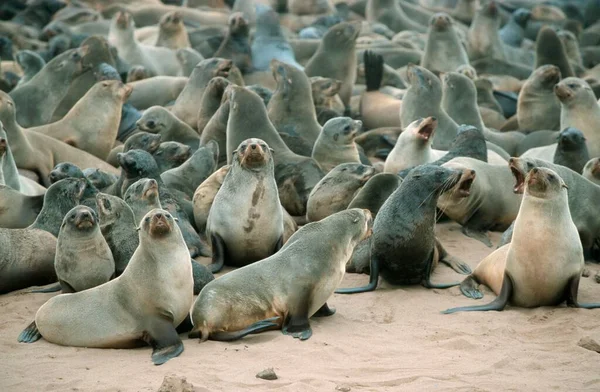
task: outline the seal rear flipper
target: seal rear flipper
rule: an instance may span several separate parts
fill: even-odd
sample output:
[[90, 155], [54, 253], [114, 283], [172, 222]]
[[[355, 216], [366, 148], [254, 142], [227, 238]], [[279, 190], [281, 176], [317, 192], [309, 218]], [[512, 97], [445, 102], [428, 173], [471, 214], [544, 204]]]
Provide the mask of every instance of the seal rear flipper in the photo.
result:
[[62, 287], [60, 283], [57, 283], [53, 285], [44, 289], [32, 290], [31, 293], [49, 293], [61, 291]]
[[18, 342], [23, 343], [31, 343], [35, 342], [41, 338], [42, 336], [39, 331], [35, 322], [34, 320], [27, 328], [22, 331], [18, 338]]
[[216, 234], [211, 234], [212, 249], [212, 262], [209, 266], [210, 271], [214, 274], [218, 272], [222, 269], [224, 265], [225, 251], [225, 245], [223, 240], [220, 236]]
[[331, 316], [336, 313], [336, 309], [334, 308], [330, 308], [326, 302], [313, 316], [314, 317], [326, 317]]
[[152, 360], [155, 365], [162, 365], [170, 359], [178, 356], [183, 352], [184, 348], [183, 344], [172, 322], [164, 318], [156, 316], [156, 317], [148, 321], [148, 326], [141, 338], [147, 343], [152, 346], [153, 350], [152, 355]]
[[471, 228], [466, 227], [462, 227], [461, 232], [468, 237], [475, 239], [481, 242], [487, 246], [491, 248], [493, 245], [491, 241], [486, 232], [479, 230]]
[[309, 313], [310, 303], [312, 300], [312, 293], [313, 287], [304, 286], [294, 287], [291, 291], [288, 300], [288, 313], [284, 320], [282, 327], [282, 333], [286, 335], [290, 335], [301, 340], [308, 340], [312, 335], [312, 331], [309, 320]]
[[363, 59], [365, 72], [365, 77], [366, 91], [378, 91], [380, 87], [383, 76], [384, 70], [384, 61], [382, 56], [369, 50], [366, 50], [363, 55]]
[[220, 331], [218, 332], [211, 332], [209, 336], [209, 340], [222, 341], [234, 341], [244, 337], [246, 335], [259, 333], [270, 329], [274, 329], [279, 327], [279, 323], [275, 322], [281, 318], [279, 317], [274, 317], [268, 319], [262, 320], [255, 323], [246, 328], [239, 331], [231, 332]]
[[444, 311], [441, 313], [448, 314], [464, 311], [488, 311], [493, 310], [500, 311], [504, 309], [508, 302], [513, 292], [513, 285], [512, 280], [509, 275], [505, 273], [504, 276], [502, 288], [499, 295], [497, 296], [495, 300], [488, 304], [479, 306], [459, 307], [455, 308], [451, 308]]
[[579, 308], [590, 309], [600, 308], [600, 303], [596, 303], [582, 304], [577, 302], [578, 292], [579, 287], [580, 275], [578, 275], [570, 279], [566, 287], [566, 300], [567, 306]]
[[[465, 263], [459, 259], [449, 254], [442, 245], [436, 237], [436, 246], [439, 253], [439, 260], [447, 265], [455, 271], [460, 274], [467, 275], [472, 272], [471, 268]], [[428, 276], [431, 277], [431, 270]], [[430, 269], [433, 265], [432, 263]]]
[[349, 294], [366, 292], [373, 291], [377, 288], [379, 275], [379, 261], [374, 257], [372, 256], [370, 266], [370, 277], [369, 284], [365, 286], [356, 288], [344, 288], [336, 290], [335, 293], [342, 294]]
[[464, 279], [460, 286], [459, 285], [460, 290], [466, 297], [474, 299], [479, 299], [483, 298], [483, 293], [478, 289], [479, 283], [472, 275]]

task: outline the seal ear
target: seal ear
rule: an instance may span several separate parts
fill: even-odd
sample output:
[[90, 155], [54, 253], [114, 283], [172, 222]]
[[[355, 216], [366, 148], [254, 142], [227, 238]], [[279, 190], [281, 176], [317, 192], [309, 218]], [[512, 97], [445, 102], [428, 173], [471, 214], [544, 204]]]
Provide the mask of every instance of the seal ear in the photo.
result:
[[569, 187], [564, 183], [560, 185], [562, 186], [560, 187], [566, 188], [564, 189], [569, 189]]
[[172, 219], [176, 222], [179, 222], [179, 219], [175, 217]]
[[270, 152], [273, 153], [274, 153], [274, 149], [273, 149], [269, 147]]
[[139, 227], [136, 227], [136, 232], [139, 232], [141, 230], [141, 226], [137, 226]]

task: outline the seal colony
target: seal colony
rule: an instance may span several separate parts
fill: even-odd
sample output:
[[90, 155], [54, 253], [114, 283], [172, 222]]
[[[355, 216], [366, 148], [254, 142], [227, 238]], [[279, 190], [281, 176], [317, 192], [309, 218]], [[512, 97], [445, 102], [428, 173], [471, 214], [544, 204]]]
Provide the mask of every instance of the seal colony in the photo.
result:
[[[57, 0], [36, 0], [31, 7], [11, 0], [0, 10], [0, 294], [47, 284], [53, 285], [25, 295], [63, 291], [29, 313], [30, 323], [17, 338], [28, 344], [41, 339], [63, 346], [109, 348], [152, 347], [151, 361], [157, 366], [183, 354], [185, 334], [202, 342], [244, 340], [256, 345], [272, 343], [248, 335], [275, 329], [304, 341], [313, 336], [312, 317], [331, 316], [321, 322], [335, 325], [341, 318], [329, 304], [341, 299], [334, 292], [403, 302], [409, 291], [377, 289], [418, 285], [430, 289], [432, 303], [441, 289], [481, 300], [480, 284], [489, 287], [497, 297], [487, 305], [472, 304], [448, 309], [444, 313], [562, 305], [587, 309], [600, 308], [600, 289], [593, 290], [598, 303], [578, 300], [585, 262], [600, 263], [600, 51], [600, 9], [562, 0], [543, 6], [535, 1], [317, 1], [211, 1], [167, 2], [132, 0], [123, 5], [100, 2], [63, 3]], [[490, 248], [474, 270], [464, 261], [473, 247], [450, 248], [438, 233], [441, 220]], [[351, 288], [342, 283], [345, 272], [368, 273], [368, 284]], [[436, 270], [448, 267], [466, 279], [438, 280]], [[506, 231], [501, 244], [493, 244], [489, 231]]]

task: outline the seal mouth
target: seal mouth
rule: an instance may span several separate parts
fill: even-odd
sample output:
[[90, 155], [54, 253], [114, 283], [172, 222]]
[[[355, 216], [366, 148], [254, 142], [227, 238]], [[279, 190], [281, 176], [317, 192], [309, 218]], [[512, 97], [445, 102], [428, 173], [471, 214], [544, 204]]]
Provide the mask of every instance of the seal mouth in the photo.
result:
[[459, 184], [457, 191], [458, 195], [462, 197], [466, 197], [470, 196], [471, 189], [474, 181], [476, 177], [476, 173], [475, 170], [468, 170], [462, 175]]
[[129, 26], [129, 22], [130, 18], [128, 13], [122, 11], [118, 11], [120, 12], [117, 12], [116, 20], [116, 24], [119, 28], [124, 29], [125, 29]]
[[89, 229], [93, 227], [95, 223], [93, 218], [90, 214], [86, 212], [79, 215], [75, 223], [75, 227], [80, 230], [85, 230]]
[[434, 30], [441, 31], [446, 30], [451, 23], [450, 19], [443, 15], [436, 15], [438, 16], [433, 16], [432, 21], [432, 26], [436, 29]]
[[510, 157], [509, 162], [509, 167], [512, 173], [515, 178], [516, 182], [513, 188], [513, 192], [516, 194], [523, 194], [524, 190], [525, 178], [525, 173], [518, 167], [515, 159]]
[[433, 138], [437, 125], [437, 119], [434, 117], [429, 117], [424, 119], [418, 124], [419, 128], [416, 135], [426, 142]]
[[574, 92], [568, 87], [564, 85], [560, 84], [555, 84], [554, 89], [555, 94], [561, 102], [564, 102], [569, 100], [574, 96]]

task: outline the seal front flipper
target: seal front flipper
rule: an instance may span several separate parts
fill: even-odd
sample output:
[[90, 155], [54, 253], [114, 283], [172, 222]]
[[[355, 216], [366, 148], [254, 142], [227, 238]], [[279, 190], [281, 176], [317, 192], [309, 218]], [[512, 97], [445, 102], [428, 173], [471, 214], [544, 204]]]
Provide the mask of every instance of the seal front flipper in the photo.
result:
[[31, 343], [35, 342], [41, 338], [42, 336], [39, 331], [35, 322], [34, 320], [26, 329], [22, 331], [18, 338], [18, 342], [23, 343]]
[[577, 302], [579, 284], [580, 278], [580, 274], [570, 279], [566, 287], [566, 298], [567, 306], [572, 307], [590, 309], [600, 308], [600, 303], [596, 303], [582, 304]]
[[513, 284], [512, 280], [509, 275], [505, 273], [502, 288], [499, 294], [494, 301], [486, 305], [465, 307], [460, 307], [448, 309], [441, 313], [448, 314], [464, 311], [488, 311], [493, 310], [500, 311], [504, 309], [508, 302], [513, 292]]
[[301, 288], [298, 288], [296, 292], [292, 293], [293, 297], [288, 299], [289, 308], [288, 313], [283, 323], [282, 330], [283, 334], [292, 336], [301, 340], [306, 340], [312, 336], [312, 330], [309, 321], [309, 313], [308, 315], [310, 304], [308, 303], [312, 300], [310, 292], [311, 288], [305, 286]]
[[368, 285], [366, 286], [355, 288], [344, 288], [336, 290], [335, 293], [342, 294], [349, 294], [367, 292], [375, 290], [378, 284], [379, 272], [379, 261], [374, 257], [372, 256], [370, 266], [370, 280]]
[[33, 290], [32, 289], [31, 293], [49, 293], [61, 291], [62, 288], [60, 283], [56, 283], [49, 287], [43, 289]]
[[225, 251], [225, 245], [223, 240], [220, 236], [216, 234], [211, 234], [211, 240], [213, 249], [212, 250], [212, 262], [209, 266], [210, 271], [214, 274], [218, 272], [222, 269], [224, 265]]
[[149, 324], [143, 334], [142, 339], [147, 343], [153, 347], [152, 360], [155, 365], [160, 365], [166, 362], [170, 359], [178, 356], [183, 352], [184, 348], [183, 344], [177, 333], [177, 332], [171, 321], [161, 317], [157, 316], [150, 320], [149, 319]]
[[436, 237], [436, 246], [439, 253], [439, 260], [447, 265], [458, 273], [465, 275], [472, 273], [471, 269], [468, 265], [457, 258], [451, 255], [444, 249], [442, 245]]
[[483, 298], [483, 294], [478, 288], [479, 284], [472, 275], [465, 278], [459, 287], [461, 292], [467, 297], [474, 299], [479, 299]]
[[326, 317], [331, 316], [336, 313], [336, 309], [334, 308], [330, 308], [326, 302], [313, 316], [314, 317]]
[[487, 246], [491, 248], [493, 245], [490, 239], [487, 234], [483, 231], [471, 228], [465, 227], [461, 229], [462, 233], [468, 237], [475, 239], [481, 242]]

